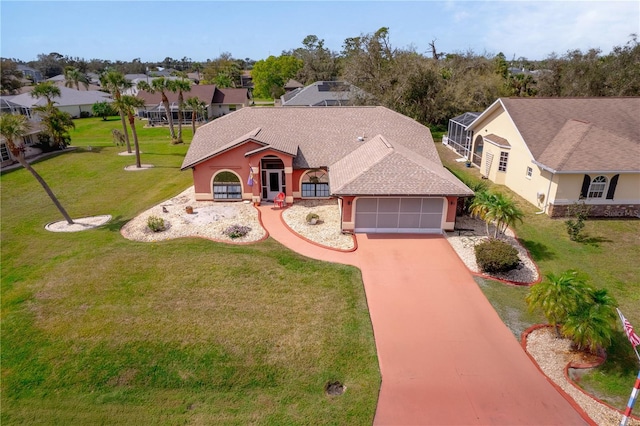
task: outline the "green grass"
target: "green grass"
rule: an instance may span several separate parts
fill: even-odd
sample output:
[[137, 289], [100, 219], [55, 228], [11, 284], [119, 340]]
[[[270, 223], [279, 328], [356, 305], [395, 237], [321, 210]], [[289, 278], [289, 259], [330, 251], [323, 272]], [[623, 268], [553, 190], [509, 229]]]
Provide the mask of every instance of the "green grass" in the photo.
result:
[[[571, 241], [567, 234], [563, 219], [552, 219], [545, 215], [535, 214], [538, 209], [505, 187], [484, 180], [491, 188], [509, 194], [525, 213], [524, 223], [518, 223], [515, 229], [519, 239], [529, 251], [543, 274], [559, 273], [573, 268], [587, 275], [589, 284], [598, 288], [606, 288], [616, 299], [622, 312], [636, 328], [640, 327], [640, 252], [640, 220], [588, 220], [583, 232], [585, 237], [581, 242]], [[620, 325], [613, 344], [608, 350], [608, 360], [603, 366], [584, 376], [581, 380], [582, 386], [589, 391], [614, 404], [617, 408], [624, 409], [637, 375], [637, 360], [629, 342], [623, 334]], [[530, 316], [523, 299], [527, 292], [526, 288], [505, 285], [487, 280], [477, 279], [483, 292], [506, 324], [518, 338], [522, 330], [535, 323], [544, 322], [540, 315]], [[458, 156], [440, 143], [436, 143], [441, 158], [446, 167], [463, 179], [478, 182], [481, 178], [477, 168], [466, 168], [463, 163], [454, 162]]]
[[[271, 239], [253, 245], [233, 246], [200, 239], [181, 239], [158, 243], [142, 243], [125, 240], [118, 231], [123, 224], [156, 203], [176, 195], [192, 184], [192, 173], [178, 171], [189, 144], [171, 145], [167, 128], [139, 128], [143, 163], [155, 165], [154, 169], [126, 173], [123, 168], [134, 163], [134, 157], [116, 155], [125, 148], [112, 145], [110, 130], [121, 125], [118, 120], [80, 119], [72, 136], [72, 145], [79, 149], [34, 164], [73, 218], [111, 213], [113, 221], [98, 229], [76, 233], [50, 233], [43, 228], [46, 223], [63, 219], [35, 180], [22, 169], [2, 174], [1, 213], [2, 265], [1, 290], [2, 424], [371, 424], [381, 381], [360, 272], [355, 268], [310, 260], [290, 251]], [[346, 383], [347, 392], [339, 397], [324, 396], [323, 385], [333, 379]], [[191, 140], [191, 128], [184, 128], [185, 140]]]

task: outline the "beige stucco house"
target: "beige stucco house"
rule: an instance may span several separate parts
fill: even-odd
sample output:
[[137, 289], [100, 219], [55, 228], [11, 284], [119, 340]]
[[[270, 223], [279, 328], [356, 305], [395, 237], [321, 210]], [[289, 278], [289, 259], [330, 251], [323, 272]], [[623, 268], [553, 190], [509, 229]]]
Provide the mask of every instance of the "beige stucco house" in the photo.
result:
[[569, 205], [582, 200], [591, 207], [591, 215], [599, 217], [640, 217], [640, 97], [621, 98], [500, 98], [475, 119], [467, 128], [472, 134], [472, 148], [468, 157], [484, 176], [494, 182], [508, 187], [552, 217], [564, 216]]

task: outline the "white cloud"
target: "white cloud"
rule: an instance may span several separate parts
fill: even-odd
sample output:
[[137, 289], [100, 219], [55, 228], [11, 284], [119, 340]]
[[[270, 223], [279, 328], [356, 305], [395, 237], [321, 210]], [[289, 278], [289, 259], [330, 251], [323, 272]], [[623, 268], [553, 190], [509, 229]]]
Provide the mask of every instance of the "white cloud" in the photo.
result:
[[625, 44], [629, 39], [629, 34], [639, 31], [640, 2], [613, 2], [539, 1], [537, 2], [503, 2], [485, 3], [484, 18], [487, 25], [482, 41], [488, 50], [502, 51], [507, 56], [524, 56], [530, 59], [541, 59], [553, 52], [563, 54], [570, 50], [579, 49], [584, 51], [593, 48], [600, 48], [604, 54], [610, 52], [612, 47]]

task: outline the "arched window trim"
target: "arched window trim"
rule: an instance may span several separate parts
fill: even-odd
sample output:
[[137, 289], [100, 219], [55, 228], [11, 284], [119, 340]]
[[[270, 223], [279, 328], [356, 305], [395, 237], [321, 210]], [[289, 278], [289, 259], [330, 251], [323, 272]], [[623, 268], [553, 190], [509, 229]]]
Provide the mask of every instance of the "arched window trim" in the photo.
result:
[[[213, 198], [214, 200], [225, 201], [242, 200], [242, 180], [238, 174], [231, 170], [225, 169], [217, 171], [212, 177], [212, 184]], [[238, 181], [220, 182], [216, 182], [216, 179], [221, 173], [231, 173]]]
[[595, 199], [604, 198], [606, 191], [608, 180], [606, 176], [600, 175], [594, 178], [590, 183], [587, 195], [587, 199]]
[[301, 179], [301, 194], [302, 198], [326, 198], [330, 197], [328, 174], [324, 169], [313, 169], [306, 172]]

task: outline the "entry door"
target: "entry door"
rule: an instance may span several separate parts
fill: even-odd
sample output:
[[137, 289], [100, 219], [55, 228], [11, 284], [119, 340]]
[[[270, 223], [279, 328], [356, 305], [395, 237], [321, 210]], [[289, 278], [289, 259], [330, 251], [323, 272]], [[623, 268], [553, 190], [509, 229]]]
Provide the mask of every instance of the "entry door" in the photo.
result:
[[278, 193], [282, 192], [282, 181], [281, 183], [282, 170], [267, 170], [267, 200], [272, 201], [274, 200]]

